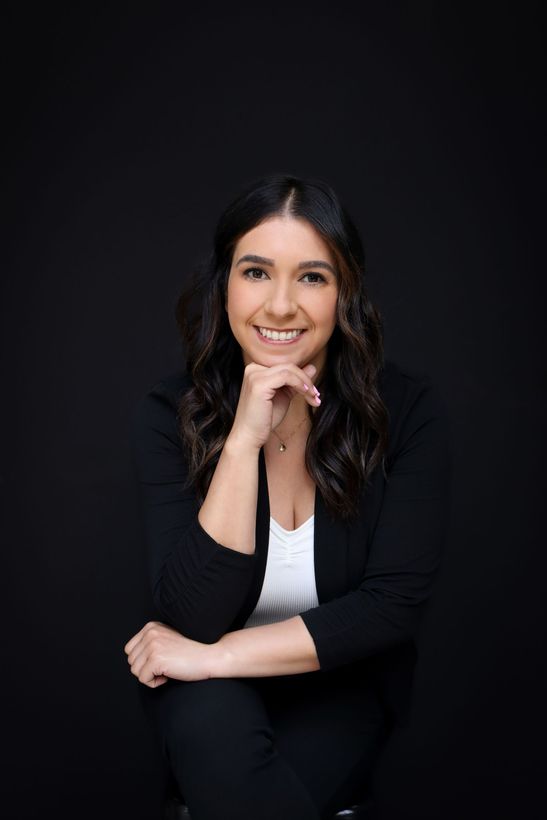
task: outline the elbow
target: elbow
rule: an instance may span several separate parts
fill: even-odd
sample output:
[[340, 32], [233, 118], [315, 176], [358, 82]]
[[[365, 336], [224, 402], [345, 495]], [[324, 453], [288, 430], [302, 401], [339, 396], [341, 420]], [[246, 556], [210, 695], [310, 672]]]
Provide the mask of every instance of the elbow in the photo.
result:
[[[253, 574], [254, 562], [245, 560], [251, 556], [232, 555], [233, 550], [227, 550], [229, 563], [227, 570], [224, 563], [211, 561], [201, 568], [199, 573], [182, 572], [176, 563], [166, 565], [153, 586], [153, 597], [156, 608], [161, 618], [184, 636], [202, 643], [215, 643], [231, 628], [248, 596]], [[235, 559], [236, 565], [231, 565]], [[224, 557], [223, 551], [220, 557]]]
[[216, 643], [229, 629], [229, 624], [224, 628], [213, 616], [211, 612], [196, 610], [185, 605], [183, 596], [174, 600], [167, 601], [159, 588], [154, 595], [155, 607], [161, 621], [191, 640], [206, 644]]

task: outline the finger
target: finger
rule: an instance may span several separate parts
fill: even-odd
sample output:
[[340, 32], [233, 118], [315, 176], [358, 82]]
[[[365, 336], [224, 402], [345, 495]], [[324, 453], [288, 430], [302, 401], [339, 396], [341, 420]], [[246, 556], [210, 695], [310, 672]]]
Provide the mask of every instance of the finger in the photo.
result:
[[311, 378], [315, 376], [317, 372], [317, 367], [311, 362], [303, 366], [302, 370]]
[[136, 659], [130, 664], [130, 670], [132, 674], [140, 680], [140, 676], [143, 669], [146, 665], [149, 656], [145, 653], [140, 653]]
[[127, 659], [130, 666], [134, 665], [142, 655], [147, 655], [149, 651], [149, 648], [145, 641], [141, 641], [140, 643], [136, 645], [132, 652], [129, 654]]
[[287, 387], [292, 388], [300, 393], [305, 395], [311, 405], [317, 406], [316, 397], [316, 392], [312, 380], [304, 373], [305, 379], [302, 375], [303, 371], [297, 368], [297, 372], [291, 369], [284, 368], [277, 371], [271, 372], [268, 376], [264, 375], [269, 387], [276, 389], [283, 387]]
[[311, 379], [304, 380], [297, 376], [297, 380], [295, 384], [291, 383], [287, 388], [292, 396], [298, 393], [304, 395], [311, 406], [316, 407], [321, 403], [320, 394], [316, 387], [314, 385]]
[[163, 676], [159, 675], [161, 676], [156, 676], [150, 683], [146, 684], [152, 688], [156, 688], [161, 685], [167, 682], [168, 680], [167, 676]]
[[305, 366], [305, 368], [299, 368], [295, 365], [293, 365], [295, 374], [300, 378], [304, 391], [309, 393], [312, 405], [314, 402], [313, 400], [315, 395], [320, 395], [320, 394], [314, 383], [313, 379], [316, 369], [314, 365], [310, 364]]
[[303, 380], [309, 387], [313, 387], [313, 377], [316, 371], [315, 366], [311, 363], [301, 368], [296, 364], [289, 362], [284, 362], [265, 369], [264, 373], [287, 372], [293, 373]]
[[128, 662], [131, 664], [132, 672], [138, 676], [145, 664], [157, 658], [158, 653], [163, 645], [162, 642], [158, 642], [157, 637], [149, 628], [142, 637], [141, 641], [135, 647], [133, 651], [128, 658]]
[[161, 685], [167, 682], [168, 678], [164, 676], [156, 676], [150, 681], [143, 684], [151, 688], [156, 688]]
[[142, 652], [131, 667], [131, 673], [142, 683], [149, 685], [151, 680], [157, 676], [162, 676], [159, 667], [159, 662], [157, 656], [153, 653]]
[[142, 630], [138, 633], [129, 640], [124, 647], [124, 652], [129, 655], [133, 649], [140, 640], [141, 638]]
[[287, 384], [278, 389], [286, 391], [286, 392], [291, 400], [296, 395], [303, 395], [312, 407], [317, 407], [321, 400], [317, 401], [318, 396], [312, 387], [311, 390], [306, 383], [299, 382], [297, 385], [291, 385]]
[[128, 653], [127, 661], [132, 664], [137, 657], [145, 650], [150, 640], [150, 635], [149, 637], [142, 629], [138, 636], [135, 636], [139, 639], [135, 641], [131, 649]]
[[155, 678], [160, 678], [165, 677], [162, 672], [158, 659], [153, 657], [149, 657], [144, 664], [136, 676], [141, 683], [150, 686], [153, 682]]
[[130, 653], [137, 643], [152, 629], [156, 629], [159, 627], [164, 629], [171, 630], [171, 628], [161, 622], [151, 621], [146, 623], [144, 627], [127, 643], [123, 650]]

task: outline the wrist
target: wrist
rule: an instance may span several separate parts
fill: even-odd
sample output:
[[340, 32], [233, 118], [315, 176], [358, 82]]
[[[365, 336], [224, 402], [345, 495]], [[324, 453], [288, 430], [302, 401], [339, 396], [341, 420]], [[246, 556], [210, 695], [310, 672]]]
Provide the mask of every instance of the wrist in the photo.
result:
[[246, 455], [258, 456], [260, 450], [262, 445], [259, 444], [243, 434], [233, 429], [232, 430], [227, 437], [223, 449], [229, 454], [237, 455], [239, 458]]
[[233, 654], [227, 646], [223, 636], [215, 643], [210, 646], [209, 669], [211, 678], [226, 678], [233, 677]]

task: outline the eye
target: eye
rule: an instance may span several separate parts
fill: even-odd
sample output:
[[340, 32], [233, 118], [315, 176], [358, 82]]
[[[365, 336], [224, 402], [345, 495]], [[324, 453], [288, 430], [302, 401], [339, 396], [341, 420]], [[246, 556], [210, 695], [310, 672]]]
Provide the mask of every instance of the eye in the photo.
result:
[[[262, 277], [255, 276], [254, 274], [263, 274], [267, 276], [266, 272], [261, 269], [255, 268], [248, 268], [243, 273], [244, 277], [251, 281], [265, 281]], [[312, 272], [303, 275], [300, 280], [303, 280], [307, 277], [316, 277], [316, 281], [309, 281], [305, 284], [316, 285], [320, 285], [326, 282], [326, 280], [324, 276], [318, 273]]]
[[323, 283], [327, 281], [326, 280], [325, 277], [318, 273], [308, 273], [303, 275], [305, 276], [318, 277], [319, 281], [311, 282], [307, 283], [314, 285], [314, 284], [318, 284], [318, 285]]
[[252, 281], [263, 281], [263, 280], [255, 277], [251, 274], [258, 273], [260, 274], [265, 273], [263, 270], [256, 268], [249, 268], [251, 269], [247, 269], [243, 272], [243, 276], [248, 279]]

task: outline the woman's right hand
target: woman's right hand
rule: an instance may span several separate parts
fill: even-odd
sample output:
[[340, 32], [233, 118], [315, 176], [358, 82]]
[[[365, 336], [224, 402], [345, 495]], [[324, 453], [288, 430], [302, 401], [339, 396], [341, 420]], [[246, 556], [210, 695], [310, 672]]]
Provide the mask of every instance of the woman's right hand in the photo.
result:
[[301, 368], [292, 363], [282, 363], [269, 367], [263, 366], [252, 362], [245, 367], [243, 380], [233, 426], [229, 436], [233, 439], [244, 440], [251, 446], [260, 449], [268, 439], [272, 430], [278, 426], [286, 415], [292, 398], [298, 394], [304, 395], [312, 407], [317, 408], [321, 402], [317, 399], [312, 377], [316, 372], [316, 367], [310, 363]]

